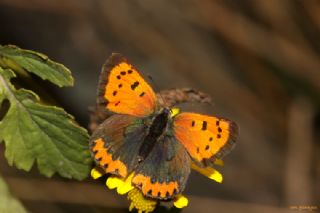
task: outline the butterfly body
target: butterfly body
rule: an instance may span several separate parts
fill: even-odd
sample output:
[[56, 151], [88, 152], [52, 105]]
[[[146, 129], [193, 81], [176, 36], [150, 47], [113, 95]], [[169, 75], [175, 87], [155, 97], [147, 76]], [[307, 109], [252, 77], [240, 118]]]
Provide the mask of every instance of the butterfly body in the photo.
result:
[[145, 196], [164, 200], [173, 198], [183, 191], [189, 175], [191, 162], [195, 163], [202, 167], [210, 166], [215, 158], [221, 158], [233, 147], [238, 130], [235, 123], [226, 119], [191, 113], [184, 112], [177, 114], [173, 114], [171, 109], [160, 106], [152, 89], [140, 75], [138, 71], [122, 56], [118, 54], [113, 54], [104, 66], [100, 78], [98, 94], [98, 103], [115, 114], [105, 120], [92, 135], [90, 141], [91, 152], [97, 164], [107, 172], [125, 178], [133, 172], [132, 183], [141, 190]]
[[163, 108], [159, 113], [151, 116], [151, 122], [145, 122], [146, 124], [150, 123], [149, 126], [147, 135], [139, 151], [139, 157], [141, 160], [145, 159], [152, 149], [157, 141], [160, 139], [164, 139], [163, 138], [167, 132], [168, 121], [169, 121], [170, 110], [166, 108]]

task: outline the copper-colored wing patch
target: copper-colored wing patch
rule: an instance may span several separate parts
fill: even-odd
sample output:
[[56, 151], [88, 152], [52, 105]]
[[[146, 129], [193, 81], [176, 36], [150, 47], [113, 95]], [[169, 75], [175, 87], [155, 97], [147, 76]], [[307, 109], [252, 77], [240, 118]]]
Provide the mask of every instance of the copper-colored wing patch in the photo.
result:
[[233, 146], [237, 137], [238, 129], [237, 125], [233, 122], [229, 120], [221, 118], [193, 113], [181, 113], [176, 116], [173, 123], [174, 135], [180, 143], [184, 146], [195, 161], [200, 162], [214, 158], [214, 157], [219, 158], [223, 157], [227, 153], [228, 153]]
[[156, 95], [151, 87], [144, 79], [139, 73], [139, 71], [128, 62], [126, 58], [119, 54], [112, 54], [105, 65], [104, 65], [100, 76], [99, 89], [98, 99], [99, 105], [104, 105], [109, 110], [116, 113], [125, 114], [131, 115], [139, 117], [143, 117], [151, 114], [155, 111], [156, 107]]
[[157, 198], [164, 199], [172, 197], [178, 192], [178, 183], [177, 181], [167, 182], [169, 183], [164, 182], [162, 183], [156, 182], [152, 183], [151, 178], [140, 174], [138, 174], [132, 179], [132, 183], [136, 185], [137, 187], [141, 189], [142, 193], [151, 197], [155, 197]]

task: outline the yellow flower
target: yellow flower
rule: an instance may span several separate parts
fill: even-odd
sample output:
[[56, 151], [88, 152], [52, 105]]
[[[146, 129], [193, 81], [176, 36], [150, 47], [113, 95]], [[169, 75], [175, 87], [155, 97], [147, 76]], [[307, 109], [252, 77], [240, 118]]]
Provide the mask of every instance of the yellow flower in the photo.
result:
[[126, 178], [125, 179], [114, 176], [109, 177], [106, 182], [107, 187], [110, 189], [117, 189], [117, 193], [121, 195], [123, 195], [125, 194], [134, 188], [134, 187], [131, 183], [131, 181], [133, 177], [134, 173], [132, 173]]
[[177, 115], [178, 113], [179, 115], [180, 109], [178, 108], [173, 108], [172, 107], [170, 116], [173, 117]]
[[[143, 195], [139, 189], [134, 187], [131, 182], [134, 175], [134, 173], [132, 173], [126, 178], [120, 178], [116, 176], [111, 176], [107, 179], [106, 184], [109, 189], [116, 189], [118, 194], [123, 195], [127, 193], [128, 193], [128, 198], [131, 202], [129, 207], [129, 211], [131, 211], [135, 208], [140, 213], [148, 213], [154, 211], [155, 208], [158, 202], [156, 199], [154, 199], [148, 198]], [[99, 168], [95, 168], [91, 170], [91, 175], [93, 179], [97, 179], [101, 177], [104, 173], [100, 172]]]
[[214, 165], [215, 164], [219, 166], [224, 166], [224, 164], [223, 160], [219, 159], [215, 159]]
[[183, 208], [187, 206], [188, 204], [188, 199], [184, 196], [181, 194], [179, 194], [174, 200], [174, 206], [177, 208]]
[[135, 207], [138, 211], [138, 213], [142, 213], [143, 212], [148, 213], [154, 211], [155, 208], [157, 204], [157, 201], [158, 200], [145, 197], [138, 188], [133, 188], [128, 194], [128, 198], [131, 202], [129, 209], [129, 211], [132, 211]]
[[203, 168], [199, 167], [193, 163], [192, 162], [191, 167], [192, 169], [213, 180], [214, 180], [219, 183], [222, 183], [223, 179], [223, 178], [222, 174], [213, 168], [211, 167], [207, 167]]
[[103, 174], [99, 169], [100, 168], [93, 168], [91, 171], [91, 176], [93, 179], [97, 179], [101, 177]]
[[[129, 176], [125, 178], [121, 178], [113, 175], [107, 179], [106, 184], [109, 189], [116, 189], [118, 194], [123, 195], [128, 193], [127, 197], [130, 202], [129, 211], [132, 211], [133, 209], [137, 209], [138, 213], [149, 213], [155, 210], [158, 200], [150, 198], [144, 196], [140, 190], [132, 185], [132, 180], [134, 173], [132, 172]], [[217, 182], [221, 183], [223, 180], [221, 173], [214, 169], [210, 167], [202, 168], [193, 163], [191, 165], [192, 169], [200, 173]], [[180, 194], [175, 197], [173, 201], [173, 205], [177, 208], [185, 208], [188, 204], [188, 199], [181, 194]], [[93, 179], [97, 179], [103, 176], [104, 173], [99, 168], [95, 168], [91, 170], [91, 175]], [[217, 165], [223, 166], [223, 160], [216, 160], [215, 163]]]

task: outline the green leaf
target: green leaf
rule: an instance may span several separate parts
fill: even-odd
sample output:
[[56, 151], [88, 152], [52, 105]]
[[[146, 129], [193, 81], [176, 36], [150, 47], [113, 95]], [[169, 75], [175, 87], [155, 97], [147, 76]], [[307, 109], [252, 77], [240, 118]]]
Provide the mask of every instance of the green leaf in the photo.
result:
[[[1, 69], [1, 66], [0, 69], [0, 75], [2, 75], [4, 80], [10, 81], [10, 77], [11, 78], [15, 77], [15, 73], [10, 70], [5, 70]], [[2, 102], [6, 97], [6, 93], [5, 95], [6, 92], [5, 87], [1, 86], [0, 87], [0, 106]], [[1, 138], [1, 134], [0, 136]]]
[[13, 197], [9, 191], [9, 190], [6, 184], [2, 178], [0, 176], [0, 196], [1, 200], [0, 205], [0, 212], [11, 213], [27, 213], [27, 212], [23, 206], [20, 202], [20, 201]]
[[57, 171], [62, 177], [73, 178], [81, 180], [87, 177], [89, 173], [91, 163], [91, 159], [88, 146], [89, 137], [85, 129], [80, 127], [73, 121], [73, 117], [60, 108], [52, 106], [46, 106], [39, 103], [39, 97], [31, 91], [23, 89], [16, 90], [10, 82], [10, 78], [14, 76], [11, 70], [4, 70], [0, 68], [0, 90], [10, 102], [10, 107], [4, 118], [0, 122], [0, 140], [4, 140], [6, 145], [5, 155], [10, 165], [14, 165], [18, 168], [29, 171], [36, 160], [40, 173], [50, 177]]
[[12, 45], [8, 45], [4, 46], [0, 45], [0, 66], [4, 68], [9, 68], [18, 72], [22, 72], [25, 70], [32, 73], [36, 74], [44, 80], [48, 80], [57, 85], [61, 87], [66, 86], [73, 86], [73, 79], [70, 70], [61, 64], [52, 61], [45, 55], [29, 50], [24, 50]]

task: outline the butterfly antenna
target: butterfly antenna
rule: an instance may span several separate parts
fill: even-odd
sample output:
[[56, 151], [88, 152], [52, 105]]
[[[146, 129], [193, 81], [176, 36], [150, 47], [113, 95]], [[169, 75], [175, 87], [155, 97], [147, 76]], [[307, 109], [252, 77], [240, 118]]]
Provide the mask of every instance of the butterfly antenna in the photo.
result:
[[[167, 105], [165, 100], [162, 96], [158, 86], [155, 82], [150, 74], [147, 75], [147, 76], [150, 80], [154, 86], [157, 91], [159, 91], [158, 94], [164, 105]], [[170, 107], [169, 110], [171, 111]]]

